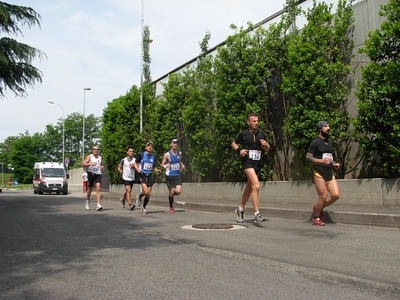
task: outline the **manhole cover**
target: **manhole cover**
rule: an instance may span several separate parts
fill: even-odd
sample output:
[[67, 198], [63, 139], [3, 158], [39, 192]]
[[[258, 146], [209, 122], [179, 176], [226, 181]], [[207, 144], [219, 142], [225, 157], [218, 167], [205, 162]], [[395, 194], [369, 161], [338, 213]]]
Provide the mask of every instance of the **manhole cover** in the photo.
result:
[[196, 224], [191, 226], [194, 228], [199, 229], [224, 229], [222, 230], [232, 229], [233, 227], [233, 225], [229, 224]]
[[211, 223], [209, 224], [199, 224], [189, 225], [185, 225], [181, 227], [182, 229], [195, 230], [215, 231], [222, 230], [229, 230], [242, 229], [246, 228], [245, 226], [228, 224], [215, 223]]

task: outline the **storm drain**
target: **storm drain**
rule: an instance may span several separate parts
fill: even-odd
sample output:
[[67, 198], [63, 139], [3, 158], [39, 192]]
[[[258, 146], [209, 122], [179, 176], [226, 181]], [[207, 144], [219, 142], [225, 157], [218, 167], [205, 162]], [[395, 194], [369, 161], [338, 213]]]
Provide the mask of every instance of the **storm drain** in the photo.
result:
[[203, 230], [227, 230], [242, 229], [246, 228], [246, 227], [238, 225], [227, 224], [219, 223], [208, 223], [206, 224], [202, 224], [186, 225], [181, 227], [184, 229]]

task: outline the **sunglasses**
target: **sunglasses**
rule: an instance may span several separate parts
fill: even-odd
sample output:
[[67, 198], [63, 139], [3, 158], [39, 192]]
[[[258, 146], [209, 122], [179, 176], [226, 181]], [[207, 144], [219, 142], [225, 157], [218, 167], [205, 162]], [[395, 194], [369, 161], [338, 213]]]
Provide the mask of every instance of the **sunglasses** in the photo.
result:
[[92, 148], [92, 150], [100, 150], [97, 148]]

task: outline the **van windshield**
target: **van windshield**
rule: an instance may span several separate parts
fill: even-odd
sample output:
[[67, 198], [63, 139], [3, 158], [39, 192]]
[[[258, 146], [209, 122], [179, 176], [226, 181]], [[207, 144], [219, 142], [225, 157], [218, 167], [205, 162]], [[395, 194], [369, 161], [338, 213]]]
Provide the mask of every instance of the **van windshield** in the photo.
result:
[[65, 173], [63, 169], [61, 168], [43, 168], [41, 174], [42, 172], [42, 176], [49, 177], [64, 177], [65, 175]]

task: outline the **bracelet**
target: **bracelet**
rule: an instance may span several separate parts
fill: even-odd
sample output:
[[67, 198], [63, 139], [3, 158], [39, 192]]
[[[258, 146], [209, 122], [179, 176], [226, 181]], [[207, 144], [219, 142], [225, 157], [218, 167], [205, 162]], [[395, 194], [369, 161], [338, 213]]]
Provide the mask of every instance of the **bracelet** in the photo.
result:
[[240, 151], [243, 150], [241, 148], [237, 148], [236, 153], [237, 151], [238, 155], [240, 155]]

